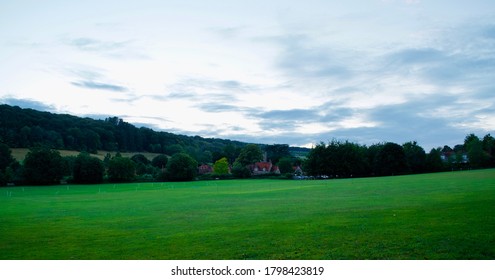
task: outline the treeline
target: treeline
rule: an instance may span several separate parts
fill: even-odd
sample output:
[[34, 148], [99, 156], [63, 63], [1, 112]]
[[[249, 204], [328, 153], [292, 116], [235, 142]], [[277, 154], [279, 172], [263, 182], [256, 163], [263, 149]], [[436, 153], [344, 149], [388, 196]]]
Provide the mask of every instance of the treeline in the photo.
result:
[[401, 145], [392, 142], [375, 144], [370, 146], [344, 141], [333, 140], [327, 144], [321, 143], [315, 146], [310, 152], [304, 164], [305, 170], [308, 175], [319, 177], [340, 178], [375, 176], [384, 176], [410, 174], [479, 168], [486, 168], [495, 167], [495, 140], [489, 133], [481, 139], [473, 133], [465, 137], [464, 143], [457, 145], [453, 148], [447, 146], [431, 149], [428, 154], [417, 142], [408, 142]]
[[0, 105], [0, 141], [12, 148], [46, 147], [53, 149], [60, 149], [80, 151], [95, 153], [99, 150], [127, 152], [145, 152], [160, 153], [171, 155], [181, 152], [189, 154], [199, 162], [211, 162], [221, 158], [224, 147], [229, 145], [239, 149], [247, 143], [222, 139], [216, 139], [179, 135], [162, 131], [158, 132], [144, 127], [138, 128], [116, 117], [111, 117], [104, 120], [96, 120], [89, 118], [84, 118], [63, 114], [55, 114], [28, 109], [22, 109], [16, 106]]
[[[123, 157], [119, 152], [112, 156], [108, 153], [102, 161], [86, 152], [82, 152], [77, 156], [61, 156], [60, 151], [42, 147], [33, 148], [27, 154], [23, 162], [17, 162], [12, 156], [10, 148], [4, 144], [0, 143], [0, 185], [12, 184], [17, 185], [54, 185], [62, 183], [93, 184], [106, 182], [163, 181], [168, 180], [179, 181], [192, 180], [196, 174], [197, 162], [186, 154], [178, 153], [170, 158], [165, 155], [158, 155], [149, 161], [143, 154], [137, 154], [131, 157]], [[189, 172], [185, 177], [183, 171]]]
[[[186, 153], [201, 163], [211, 163], [225, 156], [225, 149], [233, 161], [233, 154], [249, 143], [231, 140], [180, 135], [161, 131], [157, 131], [144, 127], [139, 128], [116, 117], [110, 117], [103, 120], [96, 120], [89, 118], [82, 118], [66, 114], [56, 114], [29, 109], [23, 109], [16, 106], [0, 105], [0, 142], [5, 144], [12, 148], [48, 147], [52, 149], [81, 151], [95, 154], [98, 150], [126, 152], [147, 152], [171, 155], [178, 153]], [[303, 155], [308, 153], [309, 149], [305, 148], [289, 147], [294, 154]]]
[[[0, 185], [51, 185], [63, 183], [94, 184], [105, 182], [146, 182], [169, 181], [188, 181], [198, 178], [202, 179], [225, 178], [244, 178], [251, 177], [253, 164], [262, 160], [264, 156], [269, 156], [280, 164], [280, 170], [284, 170], [284, 173], [292, 173], [292, 166], [300, 163], [300, 159], [290, 155], [289, 145], [265, 145], [263, 152], [258, 144], [247, 144], [244, 148], [237, 150], [227, 145], [222, 152], [222, 157], [213, 164], [207, 165], [201, 165], [192, 157], [185, 153], [176, 153], [170, 157], [161, 153], [150, 160], [142, 154], [136, 154], [131, 157], [123, 157], [119, 152], [112, 156], [108, 152], [103, 160], [82, 151], [78, 156], [61, 156], [60, 151], [44, 147], [37, 147], [30, 150], [22, 162], [18, 162], [13, 158], [11, 150], [7, 145], [0, 143]], [[213, 167], [207, 174], [199, 174], [200, 166]]]

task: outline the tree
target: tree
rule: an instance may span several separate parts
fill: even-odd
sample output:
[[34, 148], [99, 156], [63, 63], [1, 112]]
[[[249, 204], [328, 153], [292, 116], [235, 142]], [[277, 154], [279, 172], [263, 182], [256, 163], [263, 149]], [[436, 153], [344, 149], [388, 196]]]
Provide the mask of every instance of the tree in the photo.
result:
[[169, 155], [173, 155], [179, 153], [183, 153], [185, 152], [184, 149], [181, 145], [177, 144], [172, 144], [174, 145], [167, 146], [165, 149], [166, 153]]
[[281, 158], [286, 157], [290, 157], [289, 145], [285, 144], [275, 144], [273, 145], [267, 145], [264, 149], [267, 154], [267, 158], [272, 161], [273, 164], [277, 164]]
[[29, 184], [38, 185], [43, 185], [58, 184], [63, 177], [62, 158], [58, 151], [52, 150], [45, 148], [38, 148], [30, 151], [26, 156], [24, 162], [24, 175], [26, 179]]
[[486, 134], [488, 135], [485, 135], [482, 142], [483, 142], [483, 149], [486, 153], [489, 158], [489, 165], [493, 167], [494, 165], [495, 167], [495, 138], [490, 135], [490, 134]]
[[[426, 158], [426, 154], [423, 148], [418, 145], [416, 141], [412, 141], [414, 142], [408, 142], [402, 145], [405, 154], [407, 165], [409, 169], [412, 173], [420, 173], [424, 172]], [[443, 148], [447, 147], [449, 146], [446, 146]]]
[[333, 173], [328, 166], [328, 158], [326, 145], [322, 142], [311, 149], [307, 157], [307, 159], [304, 163], [304, 168], [309, 174], [314, 176], [325, 175], [330, 175]]
[[255, 144], [247, 144], [241, 151], [236, 161], [239, 162], [242, 166], [246, 166], [262, 160], [263, 159], [263, 155], [261, 150], [259, 146]]
[[165, 155], [159, 155], [155, 157], [154, 157], [151, 162], [152, 166], [164, 170], [166, 166], [168, 161], [168, 157]]
[[395, 143], [389, 142], [384, 144], [377, 156], [377, 162], [378, 174], [385, 176], [403, 174], [407, 172], [406, 157], [403, 147]]
[[134, 180], [135, 174], [135, 163], [131, 159], [123, 157], [113, 157], [109, 162], [108, 173], [110, 181], [115, 182], [128, 182]]
[[480, 168], [484, 167], [488, 165], [489, 158], [488, 156], [483, 149], [483, 144], [481, 140], [475, 135], [473, 134], [469, 134], [465, 139], [465, 144], [464, 144], [466, 148], [470, 166], [474, 168]]
[[440, 148], [436, 149], [432, 148], [430, 152], [427, 155], [425, 165], [425, 169], [429, 172], [438, 172], [442, 170], [443, 168], [443, 161], [442, 163]]
[[6, 184], [11, 178], [11, 172], [8, 172], [8, 168], [15, 162], [16, 162], [14, 158], [12, 157], [10, 148], [6, 145], [2, 143], [0, 143], [0, 186]]
[[13, 161], [14, 163], [14, 159], [12, 156], [10, 148], [6, 145], [2, 143], [0, 143], [0, 170], [5, 170]]
[[251, 171], [244, 165], [237, 161], [235, 161], [232, 168], [232, 173], [235, 177], [240, 178], [249, 178], [251, 175]]
[[171, 157], [167, 164], [167, 176], [169, 180], [174, 181], [189, 181], [194, 179], [197, 173], [197, 165], [198, 167], [197, 161], [187, 154], [183, 153], [177, 153]]
[[234, 163], [234, 162], [239, 155], [241, 150], [242, 149], [238, 148], [231, 144], [227, 144], [223, 149], [223, 153], [230, 163]]
[[228, 159], [225, 157], [223, 157], [215, 162], [213, 169], [214, 169], [214, 173], [219, 175], [228, 174], [229, 172], [229, 168]]
[[80, 153], [76, 158], [74, 162], [73, 175], [74, 182], [78, 183], [87, 184], [94, 184], [103, 182], [104, 171], [104, 167], [103, 163], [100, 159], [93, 157], [86, 153]]
[[278, 162], [278, 166], [281, 174], [293, 173], [292, 162], [291, 158], [289, 157], [282, 157]]

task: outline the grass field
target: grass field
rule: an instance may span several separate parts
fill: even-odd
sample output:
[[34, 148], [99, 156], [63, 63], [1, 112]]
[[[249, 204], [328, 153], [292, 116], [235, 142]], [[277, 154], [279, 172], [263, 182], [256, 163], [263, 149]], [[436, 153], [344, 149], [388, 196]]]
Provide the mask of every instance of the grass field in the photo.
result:
[[44, 187], [18, 187], [0, 188], [0, 259], [495, 259], [495, 170], [487, 170], [390, 177], [317, 181], [247, 180], [203, 181], [181, 183], [151, 183], [91, 185], [71, 185]]

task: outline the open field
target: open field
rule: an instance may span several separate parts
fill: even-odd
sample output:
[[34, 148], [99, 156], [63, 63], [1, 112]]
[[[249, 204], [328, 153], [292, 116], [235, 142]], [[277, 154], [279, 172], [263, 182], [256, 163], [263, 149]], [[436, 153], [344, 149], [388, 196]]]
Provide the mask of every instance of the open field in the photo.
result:
[[181, 183], [111, 184], [86, 186], [68, 185], [63, 186], [0, 188], [0, 259], [495, 259], [495, 169], [487, 170], [390, 177], [317, 181], [244, 180], [220, 181], [204, 181]]
[[[30, 149], [26, 148], [13, 148], [11, 149], [12, 155], [17, 161], [22, 162], [26, 156]], [[131, 153], [123, 152], [120, 154], [124, 157], [129, 157], [129, 158], [136, 154], [141, 154], [145, 156], [148, 160], [151, 160], [158, 155], [161, 155], [158, 153], [151, 153], [147, 152], [137, 153], [139, 152]], [[60, 152], [61, 156], [75, 156], [79, 155], [80, 151], [64, 150], [57, 150]], [[101, 150], [96, 154], [92, 154], [90, 155], [96, 157], [102, 160], [103, 160], [107, 153], [109, 153], [113, 156], [117, 153], [115, 152], [101, 151]]]

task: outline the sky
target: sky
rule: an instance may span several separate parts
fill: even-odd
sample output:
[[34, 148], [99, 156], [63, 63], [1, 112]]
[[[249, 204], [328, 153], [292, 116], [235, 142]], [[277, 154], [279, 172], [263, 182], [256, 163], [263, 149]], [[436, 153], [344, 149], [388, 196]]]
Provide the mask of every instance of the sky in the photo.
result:
[[194, 0], [168, 1], [139, 0], [35, 1], [0, 1], [0, 103], [46, 111], [102, 119], [111, 116], [118, 116], [131, 123], [173, 133], [238, 140], [252, 143], [285, 144], [308, 147], [334, 139], [351, 141], [366, 145], [382, 142], [404, 143], [413, 140], [426, 149], [462, 143], [467, 134], [474, 133], [481, 137], [488, 133], [495, 134], [495, 3], [491, 0], [450, 1], [420, 0], [371, 0], [365, 1], [293, 0], [207, 1]]

